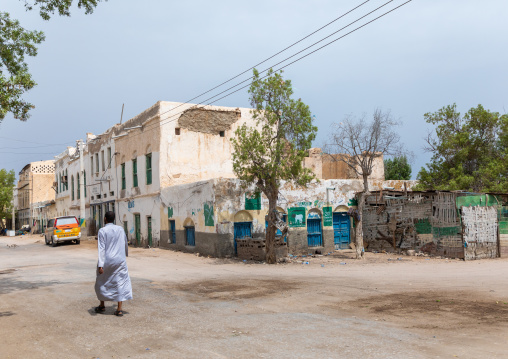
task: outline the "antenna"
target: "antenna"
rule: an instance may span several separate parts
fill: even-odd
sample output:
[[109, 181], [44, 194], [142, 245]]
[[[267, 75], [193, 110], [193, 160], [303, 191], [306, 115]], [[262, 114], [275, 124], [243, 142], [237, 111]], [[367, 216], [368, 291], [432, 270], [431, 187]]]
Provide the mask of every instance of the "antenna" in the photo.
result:
[[122, 123], [123, 115], [124, 108], [124, 104], [122, 104], [121, 118], [120, 123], [121, 124]]

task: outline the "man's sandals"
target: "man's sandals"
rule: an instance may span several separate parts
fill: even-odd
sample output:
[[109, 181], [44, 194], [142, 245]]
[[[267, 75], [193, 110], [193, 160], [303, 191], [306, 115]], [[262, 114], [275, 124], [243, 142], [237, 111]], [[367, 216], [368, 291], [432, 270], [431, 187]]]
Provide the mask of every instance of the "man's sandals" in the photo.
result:
[[95, 313], [103, 313], [105, 310], [105, 306], [98, 306], [94, 308]]
[[121, 310], [116, 310], [114, 313], [115, 316], [122, 317], [123, 315], [123, 311]]

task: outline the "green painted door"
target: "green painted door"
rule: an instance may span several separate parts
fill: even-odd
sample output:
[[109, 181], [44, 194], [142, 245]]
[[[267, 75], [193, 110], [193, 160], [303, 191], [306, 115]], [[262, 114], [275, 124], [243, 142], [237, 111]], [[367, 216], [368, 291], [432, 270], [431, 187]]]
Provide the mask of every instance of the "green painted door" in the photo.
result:
[[141, 236], [140, 219], [140, 214], [135, 214], [135, 229], [136, 243], [139, 247], [141, 240]]
[[152, 219], [151, 217], [147, 217], [148, 236], [148, 243], [149, 247], [152, 247]]

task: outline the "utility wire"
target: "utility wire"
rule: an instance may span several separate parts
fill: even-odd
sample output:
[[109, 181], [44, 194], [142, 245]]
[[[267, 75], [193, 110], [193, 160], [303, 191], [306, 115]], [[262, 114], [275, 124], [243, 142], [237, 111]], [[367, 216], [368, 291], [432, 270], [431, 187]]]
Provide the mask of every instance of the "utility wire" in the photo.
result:
[[31, 141], [26, 141], [22, 140], [14, 139], [7, 137], [0, 136], [1, 139], [4, 139], [19, 142], [36, 144], [48, 146], [48, 147], [55, 146], [59, 145], [57, 146], [72, 144], [72, 142], [69, 142], [57, 144], [50, 144], [42, 143]]
[[[275, 72], [279, 71], [322, 49], [351, 34], [371, 23], [385, 16], [412, 1], [413, 0], [408, 0], [400, 5], [367, 22], [364, 24], [337, 38], [316, 49], [273, 71]], [[205, 105], [197, 107], [202, 104], [197, 104], [187, 109], [172, 115], [160, 122], [151, 125], [153, 128], [146, 126], [145, 131], [153, 129], [157, 127], [177, 120], [172, 118], [181, 114], [190, 109], [195, 108], [197, 109], [202, 108], [227, 97], [245, 88], [250, 86], [250, 83], [240, 88], [212, 101]], [[291, 56], [290, 56], [274, 65], [275, 66], [280, 64], [288, 60], [328, 38], [362, 19], [390, 3], [395, 0], [391, 0], [389, 1], [349, 24], [313, 44]], [[251, 77], [225, 90], [216, 95], [209, 98], [203, 101], [209, 101], [222, 94], [252, 79]], [[155, 116], [161, 116], [164, 114], [175, 110], [175, 107]], [[130, 138], [137, 136], [142, 133], [130, 135]], [[268, 77], [268, 75], [264, 75], [260, 80]], [[263, 73], [269, 70], [268, 68], [259, 73]], [[178, 105], [182, 106], [183, 104]]]
[[[214, 90], [248, 72], [257, 66], [264, 63], [289, 49], [299, 43], [337, 21], [370, 1], [371, 0], [367, 0], [338, 17], [330, 22], [309, 34], [285, 48], [255, 65], [237, 75], [205, 92], [186, 101], [167, 111], [158, 114], [158, 117], [175, 110], [180, 107], [190, 103], [192, 101]], [[386, 3], [339, 30], [316, 42], [308, 47], [285, 59], [270, 67], [275, 66], [291, 58], [333, 35], [381, 8], [394, 0], [391, 0]], [[214, 98], [252, 79], [252, 77], [250, 77], [245, 80], [217, 94], [202, 101], [203, 102], [209, 101]], [[181, 114], [190, 109], [186, 109], [172, 115], [170, 118]], [[152, 125], [154, 129], [163, 123], [157, 123]], [[268, 68], [260, 72], [261, 73], [267, 72], [269, 68]], [[150, 126], [148, 126], [144, 130], [151, 130]], [[196, 107], [200, 104], [196, 104], [191, 107]]]
[[306, 39], [327, 27], [333, 23], [339, 20], [350, 13], [359, 8], [371, 0], [368, 0], [350, 10], [338, 17], [316, 30], [297, 41], [288, 46], [282, 50], [274, 54], [262, 61], [242, 72], [233, 77], [210, 89], [204, 92], [199, 95], [192, 98], [181, 104], [183, 105], [189, 103], [194, 100], [216, 89], [250, 71], [251, 70], [264, 63], [284, 52]]

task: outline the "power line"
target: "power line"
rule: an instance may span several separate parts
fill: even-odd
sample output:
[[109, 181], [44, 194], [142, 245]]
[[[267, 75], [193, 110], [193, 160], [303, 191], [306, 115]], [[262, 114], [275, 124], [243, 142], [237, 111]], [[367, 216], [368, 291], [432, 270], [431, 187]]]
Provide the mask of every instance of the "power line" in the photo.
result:
[[[170, 111], [172, 111], [179, 107], [189, 103], [194, 100], [226, 84], [255, 68], [255, 67], [260, 65], [279, 55], [320, 31], [332, 24], [369, 2], [371, 0], [367, 0], [343, 14], [321, 27], [288, 46], [282, 50], [274, 54], [253, 66], [229, 79], [214, 87], [204, 92], [199, 95], [192, 98], [172, 109]], [[47, 146], [58, 146], [72, 144], [71, 142], [64, 143], [60, 144], [47, 144], [30, 141], [26, 141], [14, 139], [9, 138], [0, 136], [0, 138], [8, 139], [12, 141], [28, 143], [39, 144]], [[235, 87], [249, 80], [250, 78], [234, 86]], [[216, 95], [215, 97], [227, 91], [232, 88], [230, 88]], [[208, 101], [214, 97], [203, 100]], [[28, 148], [39, 148], [37, 147], [25, 147]], [[159, 115], [169, 112], [167, 111]], [[15, 149], [21, 149], [20, 147]]]
[[0, 150], [5, 149], [20, 149], [37, 148], [44, 148], [57, 146], [61, 146], [60, 144], [56, 144], [54, 145], [47, 145], [37, 146], [19, 147], [0, 147]]
[[6, 154], [10, 154], [27, 155], [32, 155], [36, 154], [49, 155], [56, 154], [54, 153], [58, 151], [56, 151], [51, 153], [42, 153], [38, 152], [34, 153], [24, 153], [18, 152], [0, 151], [0, 153]]
[[43, 145], [51, 147], [52, 146], [58, 146], [71, 144], [73, 142], [69, 142], [57, 144], [50, 144], [42, 143], [31, 141], [27, 141], [15, 139], [10, 138], [6, 137], [0, 136], [0, 138], [17, 142], [29, 143]]
[[[369, 2], [371, 0], [367, 0], [343, 14], [316, 30], [278, 52], [255, 65], [233, 77], [210, 89], [184, 102], [169, 110], [159, 114], [158, 116], [162, 116], [164, 114], [175, 110], [180, 107], [190, 103], [192, 101], [216, 89], [246, 73], [253, 69], [257, 66], [264, 63], [289, 49], [299, 43], [325, 28], [335, 22], [357, 9]], [[302, 50], [272, 66], [276, 66], [290, 58], [291, 58], [333, 35], [381, 8], [394, 0], [387, 1], [388, 2], [363, 16], [339, 30], [318, 41], [310, 46]], [[249, 78], [203, 101], [204, 102], [208, 101], [228, 91], [233, 88], [238, 86], [252, 79], [250, 76]], [[181, 114], [187, 110], [187, 109], [173, 115], [171, 117]], [[155, 129], [160, 123], [152, 125]], [[259, 73], [267, 72], [269, 68], [268, 68]], [[146, 130], [151, 129], [147, 125]]]
[[[337, 38], [316, 49], [277, 69], [275, 71], [279, 71], [322, 49], [351, 34], [371, 23], [385, 16], [412, 1], [413, 0], [408, 0], [400, 5], [367, 22], [364, 24]], [[300, 51], [291, 56], [290, 56], [274, 65], [275, 66], [280, 64], [288, 60], [328, 38], [362, 19], [390, 3], [395, 0], [391, 0], [340, 29]], [[177, 120], [177, 119], [172, 120], [170, 119], [183, 113], [190, 109], [186, 109], [170, 116], [163, 121], [153, 124], [152, 127], [146, 126], [145, 130], [150, 130], [155, 128], [158, 126]], [[248, 84], [240, 88], [210, 102], [202, 107], [197, 107], [202, 104], [198, 104], [190, 107], [191, 108], [202, 108], [227, 97], [251, 85]], [[220, 93], [205, 100], [206, 101], [210, 100], [252, 79], [251, 77], [221, 92]], [[173, 110], [185, 104], [181, 104], [174, 108], [157, 115], [160, 116]], [[263, 73], [269, 70], [269, 68], [259, 72]], [[259, 79], [263, 79], [269, 76], [267, 74]], [[140, 133], [129, 136], [131, 138], [140, 134]]]
[[350, 10], [338, 17], [331, 21], [325, 25], [314, 31], [297, 41], [288, 46], [282, 50], [274, 54], [269, 57], [246, 70], [225, 81], [218, 85], [206, 91], [195, 97], [190, 99], [183, 103], [184, 104], [190, 103], [192, 101], [216, 89], [246, 73], [258, 66], [266, 62], [284, 52], [306, 39], [327, 27], [333, 23], [339, 20], [350, 13], [359, 8], [371, 0], [368, 0]]

